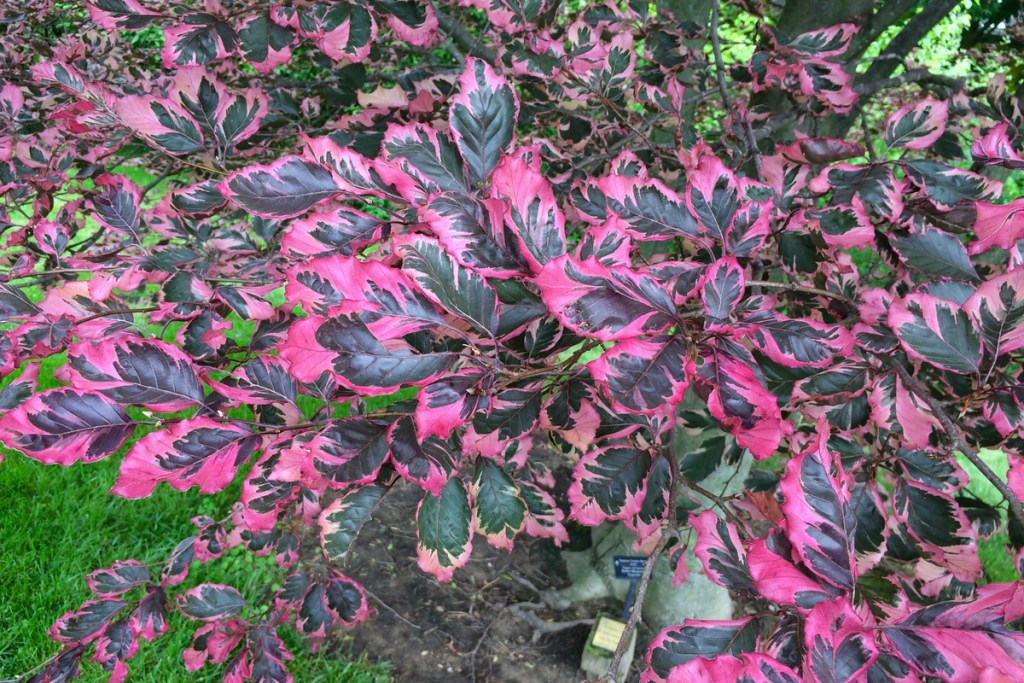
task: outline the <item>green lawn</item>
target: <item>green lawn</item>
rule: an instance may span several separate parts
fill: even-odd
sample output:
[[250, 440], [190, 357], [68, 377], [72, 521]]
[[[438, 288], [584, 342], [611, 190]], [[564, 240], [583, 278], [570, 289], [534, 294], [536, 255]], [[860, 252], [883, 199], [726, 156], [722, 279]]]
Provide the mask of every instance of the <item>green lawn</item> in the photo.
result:
[[[178, 541], [196, 532], [189, 519], [203, 513], [221, 519], [240, 493], [240, 479], [216, 496], [202, 496], [195, 489], [180, 493], [161, 483], [150, 498], [132, 501], [106, 494], [116, 480], [121, 456], [88, 465], [77, 464], [68, 468], [44, 465], [13, 451], [2, 449], [6, 455], [0, 466], [0, 497], [5, 511], [0, 516], [0, 634], [0, 681], [26, 672], [56, 653], [59, 647], [46, 634], [55, 619], [91, 597], [83, 577], [88, 573], [118, 560], [136, 559], [146, 563], [164, 561]], [[189, 646], [197, 624], [171, 614], [171, 632], [151, 643], [142, 643], [139, 654], [128, 663], [132, 669], [146, 673], [135, 680], [170, 682], [220, 681], [222, 667], [208, 668], [193, 675], [185, 672], [180, 653]], [[282, 628], [282, 634], [296, 659], [292, 666], [298, 681], [316, 683], [383, 683], [390, 680], [387, 667], [352, 658], [338, 659], [338, 654], [312, 655], [291, 628]], [[193, 564], [186, 587], [201, 582], [231, 583], [247, 595], [257, 595], [278, 583], [283, 575], [271, 556], [259, 558], [237, 548], [207, 565]], [[54, 387], [53, 370], [63, 362], [61, 355], [42, 362], [40, 388]], [[106, 681], [106, 674], [90, 661], [83, 666], [83, 681]]]
[[[0, 680], [26, 671], [55, 653], [58, 648], [45, 633], [56, 618], [90, 597], [83, 575], [120, 559], [134, 558], [146, 562], [161, 560], [177, 541], [191, 533], [190, 517], [202, 513], [221, 515], [225, 504], [238, 492], [238, 484], [216, 497], [201, 496], [194, 491], [181, 493], [161, 485], [150, 499], [126, 501], [104, 493], [115, 481], [119, 458], [67, 468], [46, 466], [9, 451], [0, 468], [0, 499], [5, 507], [0, 519], [0, 633]], [[152, 643], [143, 643], [138, 655], [128, 663], [133, 670], [145, 672], [138, 680], [161, 681], [220, 681], [220, 666], [193, 675], [185, 672], [179, 654], [189, 646], [196, 625], [173, 614], [171, 632]], [[390, 680], [386, 667], [314, 655], [294, 637], [287, 641], [297, 661], [291, 666], [299, 681], [343, 683], [381, 683]], [[238, 550], [208, 565], [193, 565], [189, 581], [231, 582], [245, 592], [277, 582], [279, 576], [272, 558], [258, 558]], [[86, 665], [84, 681], [106, 680], [95, 664]]]

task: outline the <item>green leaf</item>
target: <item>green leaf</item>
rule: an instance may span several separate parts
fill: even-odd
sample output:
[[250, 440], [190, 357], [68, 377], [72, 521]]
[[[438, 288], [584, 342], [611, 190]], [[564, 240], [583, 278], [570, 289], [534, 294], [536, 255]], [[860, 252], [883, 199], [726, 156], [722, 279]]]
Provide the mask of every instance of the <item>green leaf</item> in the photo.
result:
[[448, 581], [457, 569], [465, 565], [469, 558], [473, 534], [472, 514], [467, 491], [460, 477], [451, 477], [439, 496], [426, 493], [416, 512], [418, 565], [422, 570], [432, 574], [440, 581]]
[[522, 528], [525, 520], [526, 507], [518, 488], [509, 475], [496, 462], [484, 457], [477, 457], [472, 489], [475, 501], [476, 529], [485, 536], [490, 544], [498, 548], [510, 550], [512, 546], [512, 541]]
[[445, 308], [468, 321], [480, 330], [492, 336], [498, 327], [497, 304], [497, 294], [481, 275], [458, 264], [441, 246], [436, 240], [420, 236], [413, 236], [404, 240], [395, 240], [403, 260], [402, 269], [412, 276], [426, 295]]
[[319, 519], [321, 546], [326, 557], [332, 562], [341, 563], [345, 558], [351, 546], [362, 527], [370, 518], [386, 491], [384, 487], [373, 485], [362, 487], [336, 500], [323, 510]]
[[919, 272], [932, 277], [946, 277], [977, 282], [981, 279], [971, 262], [964, 245], [953, 235], [934, 229], [929, 228], [920, 233], [914, 233], [904, 236], [889, 236], [890, 243], [905, 263]]

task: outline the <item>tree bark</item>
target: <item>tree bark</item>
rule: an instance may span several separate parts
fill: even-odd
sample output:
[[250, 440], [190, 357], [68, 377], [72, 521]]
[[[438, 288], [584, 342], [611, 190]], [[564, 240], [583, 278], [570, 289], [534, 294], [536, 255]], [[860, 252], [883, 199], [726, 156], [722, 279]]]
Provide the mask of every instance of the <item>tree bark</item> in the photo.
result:
[[888, 0], [872, 14], [854, 38], [848, 51], [844, 56], [845, 61], [859, 58], [882, 34], [886, 29], [902, 20], [905, 15], [918, 5], [918, 0]]
[[932, 0], [925, 9], [914, 16], [880, 53], [882, 55], [892, 55], [892, 59], [879, 59], [874, 61], [864, 75], [858, 78], [858, 82], [870, 82], [887, 78], [903, 63], [905, 58], [935, 26], [959, 4], [961, 0]]
[[792, 37], [819, 28], [831, 26], [842, 23], [854, 23], [861, 26], [871, 16], [875, 0], [787, 0], [777, 23], [777, 29]]
[[706, 26], [711, 9], [712, 4], [711, 0], [657, 0], [656, 5], [668, 13], [680, 23], [689, 22]]

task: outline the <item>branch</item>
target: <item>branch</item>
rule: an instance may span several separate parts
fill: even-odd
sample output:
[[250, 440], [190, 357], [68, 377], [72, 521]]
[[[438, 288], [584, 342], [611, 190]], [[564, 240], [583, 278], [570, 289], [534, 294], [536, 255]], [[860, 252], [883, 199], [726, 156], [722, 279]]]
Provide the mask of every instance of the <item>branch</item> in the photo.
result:
[[483, 44], [462, 25], [435, 5], [434, 9], [440, 26], [444, 32], [450, 36], [456, 44], [469, 54], [480, 58], [491, 64], [496, 62], [497, 56], [496, 52]]
[[851, 42], [850, 47], [843, 57], [845, 59], [862, 55], [867, 49], [873, 43], [884, 33], [886, 29], [898, 23], [904, 15], [917, 6], [918, 0], [888, 0], [871, 15]]
[[152, 312], [160, 310], [159, 306], [151, 306], [147, 307], [130, 309], [113, 309], [90, 315], [74, 321], [75, 326], [100, 318], [115, 315], [142, 313]]
[[964, 80], [933, 73], [923, 68], [906, 69], [903, 73], [891, 78], [881, 78], [870, 80], [865, 80], [858, 83], [853, 88], [859, 95], [868, 96], [884, 89], [896, 87], [909, 83], [920, 83], [937, 85], [954, 91], [961, 89], [964, 85]]
[[[910, 53], [933, 28], [959, 4], [960, 0], [932, 0], [925, 9], [912, 17], [881, 52], [902, 57]], [[899, 60], [876, 60], [870, 67], [854, 88], [859, 93], [858, 86], [886, 79], [899, 65]]]
[[1003, 480], [982, 460], [976, 450], [970, 445], [945, 411], [937, 399], [933, 397], [929, 391], [900, 364], [892, 362], [892, 366], [907, 387], [925, 401], [952, 441], [954, 446], [964, 454], [968, 459], [982, 474], [1005, 498], [1013, 515], [1024, 526], [1024, 510], [1019, 499]]
[[718, 87], [727, 115], [735, 115], [743, 132], [744, 141], [753, 159], [758, 178], [762, 178], [762, 164], [759, 150], [748, 120], [740, 115], [734, 107], [729, 95], [725, 79], [725, 70], [719, 33], [719, 25], [721, 5], [720, 0], [715, 0], [712, 6], [712, 13], [710, 30], [712, 46], [716, 64], [716, 72]]
[[755, 286], [773, 289], [803, 293], [828, 297], [852, 305], [853, 301], [845, 295], [825, 290], [796, 284], [757, 280], [746, 281], [747, 286]]

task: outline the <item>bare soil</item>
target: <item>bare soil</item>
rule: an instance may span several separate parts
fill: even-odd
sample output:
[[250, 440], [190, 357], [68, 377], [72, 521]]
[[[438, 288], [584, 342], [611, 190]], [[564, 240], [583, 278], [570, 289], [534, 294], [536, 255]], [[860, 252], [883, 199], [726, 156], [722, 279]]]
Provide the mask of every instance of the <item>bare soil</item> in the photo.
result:
[[[535, 632], [534, 625], [542, 624], [542, 631], [552, 624], [592, 618], [600, 611], [616, 613], [622, 605], [591, 603], [558, 613], [542, 606], [535, 588], [563, 587], [568, 582], [559, 552], [551, 541], [521, 537], [511, 552], [496, 550], [478, 537], [469, 564], [457, 572], [451, 583], [445, 586], [416, 567], [415, 530], [410, 522], [419, 495], [411, 486], [391, 493], [401, 499], [378, 510], [362, 531], [348, 561], [347, 573], [365, 586], [374, 613], [364, 625], [345, 633], [332, 646], [336, 651], [359, 654], [391, 663], [395, 680], [428, 683], [554, 683], [585, 680], [578, 664], [591, 626], [582, 624], [545, 634]], [[641, 629], [637, 650], [638, 658], [651, 634]], [[639, 660], [634, 663], [633, 679], [638, 678]]]

